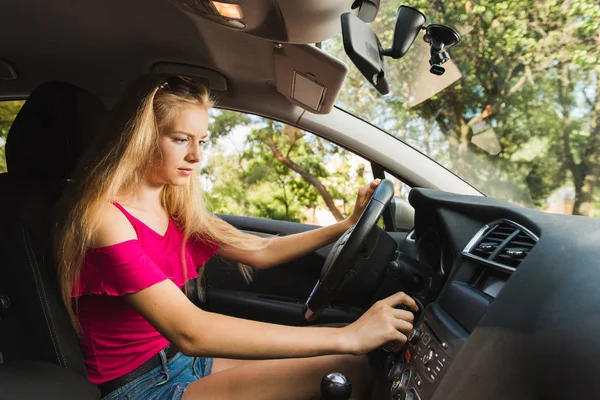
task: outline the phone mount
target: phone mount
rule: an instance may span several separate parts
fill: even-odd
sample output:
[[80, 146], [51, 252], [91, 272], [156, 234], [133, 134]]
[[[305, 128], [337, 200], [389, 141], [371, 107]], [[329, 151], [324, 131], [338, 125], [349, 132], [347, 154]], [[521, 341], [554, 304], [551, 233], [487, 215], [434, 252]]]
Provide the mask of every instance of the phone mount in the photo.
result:
[[450, 47], [460, 42], [460, 35], [453, 29], [445, 25], [433, 24], [425, 28], [426, 32], [423, 38], [430, 46], [430, 58], [429, 62], [430, 66], [430, 73], [437, 75], [441, 75], [445, 72], [445, 68], [441, 65], [450, 59], [450, 55], [445, 49]]

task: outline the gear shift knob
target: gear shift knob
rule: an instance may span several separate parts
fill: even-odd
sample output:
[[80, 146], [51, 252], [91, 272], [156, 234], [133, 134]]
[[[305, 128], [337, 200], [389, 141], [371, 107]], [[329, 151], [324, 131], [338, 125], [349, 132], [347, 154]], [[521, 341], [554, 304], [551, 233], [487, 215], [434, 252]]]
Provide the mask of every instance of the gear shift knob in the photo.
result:
[[320, 387], [321, 395], [323, 400], [348, 400], [351, 394], [352, 390], [352, 386], [348, 379], [344, 375], [340, 373], [335, 372], [329, 374], [322, 379]]

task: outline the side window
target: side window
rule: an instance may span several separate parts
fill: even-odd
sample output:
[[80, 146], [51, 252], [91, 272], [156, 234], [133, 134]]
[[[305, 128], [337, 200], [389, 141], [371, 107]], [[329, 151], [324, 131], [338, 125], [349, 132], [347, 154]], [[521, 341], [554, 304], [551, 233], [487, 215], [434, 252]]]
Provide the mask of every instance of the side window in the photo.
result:
[[24, 101], [4, 101], [0, 103], [0, 173], [7, 172], [5, 153], [6, 138], [12, 124], [16, 116], [24, 103]]
[[250, 216], [320, 225], [329, 225], [348, 216], [353, 209], [358, 189], [373, 177], [370, 162], [318, 136], [279, 122], [247, 114], [223, 110], [212, 110], [210, 116], [209, 139], [204, 152], [202, 182], [210, 206], [214, 212], [244, 216]]

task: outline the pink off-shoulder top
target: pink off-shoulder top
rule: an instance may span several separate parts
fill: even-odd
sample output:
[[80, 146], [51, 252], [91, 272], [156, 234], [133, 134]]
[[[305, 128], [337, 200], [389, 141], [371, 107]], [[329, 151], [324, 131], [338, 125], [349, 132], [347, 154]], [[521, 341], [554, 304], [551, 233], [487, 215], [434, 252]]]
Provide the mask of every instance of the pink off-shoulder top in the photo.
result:
[[184, 237], [181, 231], [172, 219], [164, 236], [156, 232], [128, 212], [119, 203], [114, 203], [128, 219], [137, 233], [137, 238], [109, 246], [89, 249], [86, 254], [78, 284], [74, 287], [72, 298], [78, 298], [77, 313], [82, 330], [79, 340], [90, 382], [100, 384], [122, 376], [136, 369], [169, 344], [168, 340], [164, 337], [134, 309], [124, 299], [124, 295], [135, 293], [170, 278], [180, 288], [189, 280], [198, 277], [197, 269], [216, 253], [219, 244], [190, 240], [186, 243], [185, 270], [181, 259], [181, 248]]

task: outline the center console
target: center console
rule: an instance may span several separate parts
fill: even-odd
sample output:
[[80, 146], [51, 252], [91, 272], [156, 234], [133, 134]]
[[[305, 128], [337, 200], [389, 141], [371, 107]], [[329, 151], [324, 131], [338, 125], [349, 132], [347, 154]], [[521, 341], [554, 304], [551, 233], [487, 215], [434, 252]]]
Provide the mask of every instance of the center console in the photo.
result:
[[468, 332], [437, 304], [433, 304], [427, 308], [413, 330], [409, 335], [407, 345], [403, 351], [397, 354], [390, 353], [387, 362], [389, 392], [392, 400], [425, 400], [431, 398], [436, 389], [438, 384], [468, 336]]
[[455, 257], [437, 230], [425, 230], [413, 244], [408, 237], [403, 253], [395, 259], [398, 269], [405, 274], [396, 281], [413, 283], [413, 292], [421, 295], [421, 299], [428, 297], [430, 301], [422, 314], [416, 320], [405, 347], [400, 353], [388, 353], [385, 363], [389, 398], [393, 400], [428, 400], [433, 397], [440, 383], [469, 336], [479, 324], [488, 308], [502, 289], [521, 260], [537, 241], [537, 237], [525, 228], [509, 220], [498, 220], [484, 226], [471, 240], [459, 257]]

